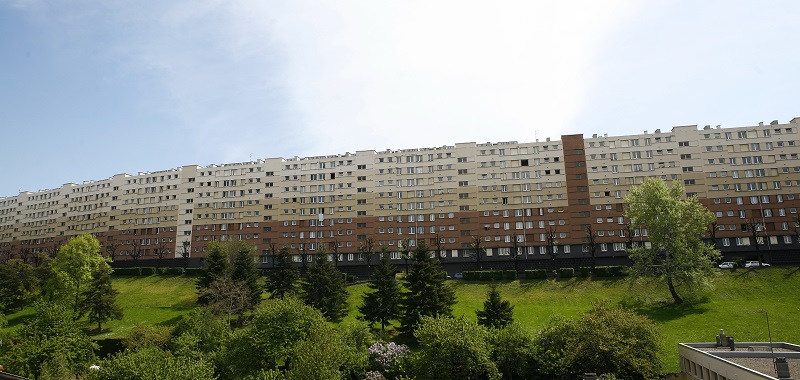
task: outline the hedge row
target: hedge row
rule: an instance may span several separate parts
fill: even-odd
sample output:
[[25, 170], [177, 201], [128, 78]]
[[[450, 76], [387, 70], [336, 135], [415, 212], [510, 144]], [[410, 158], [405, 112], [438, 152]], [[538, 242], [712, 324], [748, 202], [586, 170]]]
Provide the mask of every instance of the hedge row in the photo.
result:
[[188, 276], [196, 276], [201, 274], [204, 269], [202, 268], [193, 268], [169, 267], [165, 268], [145, 267], [132, 267], [128, 268], [114, 268], [112, 274], [116, 276], [148, 276], [157, 274], [162, 275], [177, 276], [185, 274]]
[[560, 268], [559, 271], [559, 278], [570, 278], [574, 277], [574, 268]]
[[599, 277], [621, 277], [627, 275], [627, 268], [624, 266], [599, 266], [595, 268], [594, 276]]
[[513, 280], [517, 279], [517, 275], [516, 271], [512, 270], [488, 270], [484, 271], [469, 271], [463, 272], [463, 279], [467, 281], [482, 281], [505, 280]]
[[547, 279], [547, 271], [543, 269], [537, 269], [533, 270], [526, 270], [524, 271], [524, 275], [525, 279]]

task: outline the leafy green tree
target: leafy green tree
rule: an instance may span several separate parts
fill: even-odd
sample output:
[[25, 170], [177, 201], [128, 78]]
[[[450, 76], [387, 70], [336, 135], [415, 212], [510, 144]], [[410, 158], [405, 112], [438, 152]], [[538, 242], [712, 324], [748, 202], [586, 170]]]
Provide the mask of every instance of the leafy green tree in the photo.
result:
[[40, 279], [37, 277], [35, 268], [19, 259], [12, 259], [5, 263], [0, 265], [0, 307], [6, 313], [11, 313], [24, 307], [30, 301], [36, 298], [40, 291]]
[[223, 321], [215, 317], [206, 309], [198, 308], [187, 314], [185, 314], [172, 330], [169, 346], [176, 355], [212, 359], [223, 346], [223, 343], [229, 334], [229, 325]]
[[92, 274], [101, 267], [108, 267], [107, 260], [100, 255], [100, 243], [95, 237], [89, 234], [84, 234], [72, 238], [60, 248], [58, 255], [49, 263], [52, 270], [51, 287], [55, 299], [65, 299], [73, 309], [73, 320], [80, 319], [83, 302], [82, 296], [92, 280]]
[[435, 318], [423, 316], [414, 334], [420, 345], [418, 355], [412, 363], [413, 372], [419, 380], [432, 379], [500, 379], [500, 373], [491, 358], [492, 347], [489, 342], [489, 331], [473, 322], [462, 319], [444, 318]]
[[78, 326], [73, 317], [74, 313], [69, 306], [63, 303], [52, 303], [41, 300], [36, 302], [34, 306], [36, 313], [20, 330], [5, 343], [0, 358], [0, 362], [8, 369], [12, 369], [14, 373], [28, 377], [39, 378], [44, 374], [63, 374], [65, 370], [70, 373], [70, 378], [85, 372], [95, 359], [94, 352], [98, 347]]
[[490, 332], [490, 341], [492, 348], [492, 359], [502, 374], [504, 378], [511, 380], [515, 378], [520, 379], [528, 379], [538, 377], [536, 362], [534, 340], [532, 336], [519, 324], [513, 323], [501, 329], [492, 329]]
[[333, 264], [327, 260], [327, 255], [323, 253], [318, 255], [315, 261], [311, 266], [302, 284], [303, 293], [302, 297], [305, 303], [321, 311], [328, 321], [339, 322], [347, 314], [348, 306], [347, 298], [348, 294], [343, 274], [337, 270]]
[[270, 298], [276, 299], [283, 299], [294, 294], [296, 290], [296, 284], [300, 276], [297, 268], [293, 265], [291, 256], [286, 246], [280, 249], [276, 258], [277, 262], [274, 269], [269, 274], [266, 280], [265, 287], [266, 291], [270, 293]]
[[581, 314], [577, 320], [571, 320], [560, 318], [553, 319], [546, 328], [539, 333], [535, 339], [540, 373], [561, 378], [577, 377], [583, 373], [590, 372], [613, 375], [619, 378], [632, 379], [646, 379], [659, 378], [662, 371], [659, 358], [660, 344], [661, 339], [654, 322], [633, 312], [611, 305], [606, 302], [600, 302], [595, 304], [590, 312]]
[[502, 300], [500, 293], [495, 285], [492, 285], [488, 293], [487, 298], [484, 302], [484, 309], [476, 311], [478, 324], [486, 327], [497, 328], [502, 328], [512, 323], [513, 321], [513, 307], [508, 300]]
[[665, 281], [675, 304], [683, 303], [683, 299], [678, 292], [679, 287], [690, 293], [699, 288], [708, 286], [715, 275], [713, 268], [720, 255], [719, 251], [702, 239], [708, 225], [715, 221], [715, 216], [697, 201], [696, 197], [684, 198], [684, 189], [677, 181], [669, 188], [661, 179], [649, 178], [639, 186], [633, 187], [626, 199], [627, 206], [626, 217], [630, 219], [632, 225], [638, 228], [646, 228], [651, 245], [629, 249], [629, 256], [633, 264], [629, 272], [633, 280], [645, 277], [654, 278]]
[[254, 251], [252, 247], [244, 244], [240, 244], [235, 258], [233, 264], [233, 269], [230, 276], [232, 281], [243, 284], [248, 291], [248, 304], [246, 310], [252, 310], [260, 303], [262, 294], [262, 288], [259, 283], [260, 277], [259, 271], [256, 266], [255, 261]]
[[173, 355], [171, 352], [155, 346], [146, 346], [139, 350], [127, 350], [105, 359], [99, 363], [99, 369], [94, 371], [90, 378], [94, 380], [115, 380], [120, 379], [141, 380], [152, 379], [177, 380], [214, 379], [214, 367], [211, 362], [201, 359]]
[[108, 265], [100, 266], [92, 273], [92, 279], [88, 288], [83, 291], [83, 311], [88, 313], [88, 318], [91, 323], [97, 323], [97, 332], [102, 331], [101, 324], [113, 319], [121, 319], [123, 316], [123, 311], [116, 303], [116, 297], [119, 292], [113, 289], [110, 274], [112, 269]]
[[276, 369], [280, 366], [288, 366], [298, 343], [307, 339], [314, 328], [324, 327], [327, 323], [321, 312], [293, 298], [265, 301], [255, 310], [246, 326], [233, 332], [220, 352], [220, 361], [219, 372], [222, 378], [239, 379], [265, 371]]
[[239, 322], [242, 322], [244, 313], [252, 308], [251, 299], [251, 291], [244, 282], [237, 282], [227, 277], [222, 277], [215, 280], [199, 294], [206, 300], [205, 307], [217, 316], [225, 316], [229, 326], [231, 326], [234, 315], [239, 315]]
[[312, 327], [306, 339], [298, 342], [294, 348], [289, 370], [286, 375], [287, 380], [345, 379], [341, 370], [341, 364], [345, 359], [346, 346], [340, 335], [328, 325], [319, 325]]
[[198, 303], [205, 306], [209, 301], [208, 295], [206, 291], [215, 280], [227, 277], [229, 269], [229, 258], [222, 244], [218, 242], [211, 242], [208, 247], [209, 253], [204, 260], [205, 268], [202, 275], [198, 279], [195, 286], [198, 290]]
[[402, 293], [399, 282], [396, 278], [396, 270], [390, 259], [384, 250], [384, 254], [381, 258], [373, 274], [373, 280], [367, 285], [373, 292], [364, 293], [363, 298], [363, 303], [359, 308], [359, 312], [363, 315], [363, 319], [371, 324], [374, 323], [380, 323], [382, 330], [401, 314], [400, 303], [402, 300]]
[[401, 322], [403, 331], [407, 333], [413, 332], [421, 316], [442, 317], [451, 316], [452, 306], [455, 302], [455, 291], [446, 284], [446, 274], [438, 260], [431, 258], [429, 250], [424, 240], [420, 240], [413, 254], [413, 261], [405, 280], [405, 286], [407, 290], [403, 295]]
[[168, 347], [171, 337], [170, 328], [163, 326], [153, 326], [137, 323], [122, 340], [122, 343], [125, 348], [132, 351], [137, 351], [145, 347], [153, 346], [161, 349], [165, 349]]

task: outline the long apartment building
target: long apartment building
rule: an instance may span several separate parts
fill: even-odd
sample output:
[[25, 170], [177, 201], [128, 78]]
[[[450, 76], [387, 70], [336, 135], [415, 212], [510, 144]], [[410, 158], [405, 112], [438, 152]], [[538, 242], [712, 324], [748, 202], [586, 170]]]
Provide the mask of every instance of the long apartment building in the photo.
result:
[[323, 247], [328, 253], [335, 252], [344, 263], [358, 263], [358, 249], [370, 241], [376, 251], [385, 245], [397, 259], [402, 241], [414, 246], [420, 239], [440, 248], [448, 258], [462, 258], [470, 254], [470, 248], [478, 239], [488, 256], [500, 260], [517, 241], [528, 259], [544, 258], [548, 245], [555, 245], [562, 257], [586, 257], [586, 226], [597, 234], [598, 256], [623, 257], [626, 246], [647, 242], [646, 231], [628, 227], [623, 202], [630, 188], [650, 177], [683, 184], [688, 196], [697, 196], [717, 217], [717, 225], [708, 232], [723, 253], [788, 252], [798, 249], [797, 223], [800, 204], [800, 116], [783, 125], [777, 122], [737, 128], [683, 126], [628, 136], [566, 135], [559, 141], [466, 143], [437, 147], [378, 151], [371, 150], [317, 157], [271, 158], [257, 161], [205, 166], [192, 165], [156, 172], [117, 175], [104, 180], [69, 183], [57, 188], [0, 198], [0, 252], [3, 258], [28, 257], [43, 252], [52, 254], [72, 236], [89, 232], [124, 259], [136, 251], [151, 259], [159, 250], [174, 258], [186, 246], [194, 257], [203, 257], [210, 242], [232, 239], [250, 242], [267, 262], [270, 252], [285, 245], [298, 259]]

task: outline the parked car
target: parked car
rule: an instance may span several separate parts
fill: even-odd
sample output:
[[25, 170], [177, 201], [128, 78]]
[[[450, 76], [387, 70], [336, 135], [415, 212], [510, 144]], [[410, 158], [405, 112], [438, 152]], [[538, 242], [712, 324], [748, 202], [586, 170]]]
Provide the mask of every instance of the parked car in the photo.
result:
[[744, 266], [746, 268], [750, 268], [769, 267], [770, 265], [771, 264], [764, 263], [757, 261], [747, 261]]
[[724, 262], [717, 266], [721, 269], [732, 269], [736, 267], [736, 264], [733, 262]]

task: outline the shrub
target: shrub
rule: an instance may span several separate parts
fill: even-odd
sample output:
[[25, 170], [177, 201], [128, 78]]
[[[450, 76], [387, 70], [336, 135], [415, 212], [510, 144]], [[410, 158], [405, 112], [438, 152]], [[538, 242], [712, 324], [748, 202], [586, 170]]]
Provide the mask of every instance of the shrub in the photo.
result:
[[204, 274], [205, 270], [204, 268], [186, 268], [183, 272], [184, 275], [189, 276], [199, 276], [203, 274]]
[[560, 268], [559, 271], [559, 277], [562, 278], [570, 278], [574, 277], [574, 268]]
[[112, 274], [114, 276], [137, 276], [141, 273], [140, 272], [138, 267], [135, 267], [131, 268], [114, 268]]
[[579, 269], [580, 277], [589, 277], [591, 273], [591, 267], [580, 267]]
[[537, 269], [533, 270], [525, 270], [524, 272], [526, 280], [527, 279], [547, 279], [547, 272], [543, 269]]
[[619, 378], [630, 379], [645, 379], [658, 378], [662, 370], [660, 361], [658, 357], [661, 337], [654, 322], [645, 317], [605, 302], [595, 304], [590, 312], [581, 314], [577, 320], [555, 318], [535, 337], [536, 357], [539, 363], [537, 371], [541, 377], [576, 378], [587, 371], [614, 375]]
[[480, 273], [482, 272], [476, 271], [464, 271], [466, 272], [462, 272], [463, 276], [464, 281], [479, 281], [480, 279]]
[[488, 330], [472, 322], [463, 319], [443, 318], [435, 319], [424, 315], [418, 328], [414, 333], [419, 342], [420, 349], [413, 357], [411, 366], [417, 379], [421, 380], [434, 379], [495, 379], [499, 380], [501, 376], [496, 364], [491, 361], [492, 347], [490, 343]]
[[514, 270], [506, 270], [501, 272], [503, 272], [503, 279], [508, 280], [516, 280], [517, 278], [517, 272]]
[[626, 275], [627, 273], [627, 268], [624, 266], [612, 266], [610, 267], [609, 268], [609, 275], [613, 277], [621, 277]]

